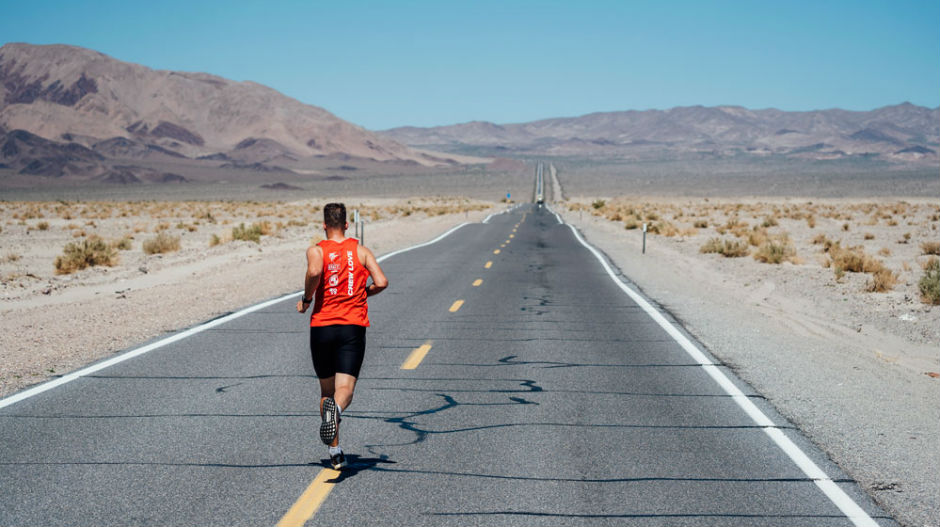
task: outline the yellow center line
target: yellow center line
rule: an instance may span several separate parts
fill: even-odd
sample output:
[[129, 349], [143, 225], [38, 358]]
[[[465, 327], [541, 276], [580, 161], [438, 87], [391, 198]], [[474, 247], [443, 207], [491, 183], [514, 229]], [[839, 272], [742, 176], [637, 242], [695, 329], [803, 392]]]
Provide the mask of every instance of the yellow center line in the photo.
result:
[[413, 350], [400, 368], [404, 370], [412, 370], [417, 367], [432, 347], [432, 341], [429, 340], [419, 347]]
[[277, 524], [277, 527], [302, 527], [317, 511], [335, 484], [335, 479], [340, 476], [341, 472], [328, 468], [323, 468], [316, 477]]
[[505, 240], [506, 245], [507, 244], [511, 243], [511, 240], [507, 239], [508, 240]]
[[491, 268], [492, 264], [492, 261], [487, 261], [484, 267], [486, 269], [487, 269]]
[[479, 286], [482, 284], [483, 280], [481, 279], [477, 279], [471, 284], [475, 287]]
[[495, 250], [494, 250], [493, 254], [498, 254], [501, 252], [499, 251], [501, 250], [497, 249]]
[[510, 240], [512, 238], [514, 238], [514, 234], [510, 234], [509, 236]]
[[465, 300], [456, 300], [449, 309], [449, 311], [453, 313], [454, 312], [458, 311], [463, 304]]

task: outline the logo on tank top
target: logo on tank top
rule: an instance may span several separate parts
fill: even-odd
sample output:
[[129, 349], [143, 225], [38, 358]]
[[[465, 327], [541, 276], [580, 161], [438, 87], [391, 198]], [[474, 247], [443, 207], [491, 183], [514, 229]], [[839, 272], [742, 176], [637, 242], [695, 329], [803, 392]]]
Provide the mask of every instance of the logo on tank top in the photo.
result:
[[332, 288], [338, 285], [339, 280], [337, 275], [333, 275], [329, 277], [329, 284]]
[[347, 251], [348, 280], [347, 287], [347, 294], [351, 297], [354, 293], [354, 274], [353, 270], [354, 268], [353, 251]]
[[333, 261], [339, 256], [338, 253], [332, 252], [328, 255], [331, 262]]

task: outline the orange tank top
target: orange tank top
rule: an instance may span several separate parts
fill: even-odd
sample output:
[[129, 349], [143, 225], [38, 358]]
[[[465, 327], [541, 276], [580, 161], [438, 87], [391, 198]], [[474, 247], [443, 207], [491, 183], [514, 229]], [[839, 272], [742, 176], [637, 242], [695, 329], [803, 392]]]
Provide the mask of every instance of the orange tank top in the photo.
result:
[[325, 239], [317, 244], [323, 252], [323, 269], [320, 281], [316, 291], [314, 307], [311, 319], [311, 326], [350, 325], [369, 326], [366, 286], [370, 273], [358, 260], [358, 240], [350, 237], [340, 242]]

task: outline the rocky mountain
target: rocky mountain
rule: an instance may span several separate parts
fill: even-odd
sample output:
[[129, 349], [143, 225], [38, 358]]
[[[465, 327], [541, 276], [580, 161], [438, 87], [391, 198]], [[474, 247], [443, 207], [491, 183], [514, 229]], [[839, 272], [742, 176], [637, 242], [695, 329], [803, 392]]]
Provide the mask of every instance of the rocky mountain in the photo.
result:
[[429, 128], [403, 127], [380, 132], [384, 136], [409, 145], [455, 151], [500, 152], [504, 155], [579, 155], [648, 158], [679, 156], [781, 155], [817, 159], [832, 159], [857, 157], [881, 159], [898, 163], [937, 164], [940, 147], [940, 108], [932, 109], [905, 103], [865, 112], [835, 109], [803, 112], [790, 112], [773, 109], [755, 110], [732, 106], [712, 107], [679, 107], [668, 110], [630, 111], [595, 113], [578, 117], [548, 119], [526, 123], [499, 125], [486, 122], [476, 122]]
[[337, 157], [427, 165], [455, 163], [453, 156], [439, 156], [426, 152], [417, 152], [397, 142], [337, 118], [324, 109], [299, 102], [255, 82], [237, 82], [207, 74], [155, 70], [139, 65], [123, 62], [91, 50], [63, 45], [35, 45], [11, 43], [0, 48], [0, 164], [24, 174], [79, 177], [107, 177], [115, 165], [107, 160], [156, 160], [178, 158], [252, 166], [300, 161], [306, 158]]

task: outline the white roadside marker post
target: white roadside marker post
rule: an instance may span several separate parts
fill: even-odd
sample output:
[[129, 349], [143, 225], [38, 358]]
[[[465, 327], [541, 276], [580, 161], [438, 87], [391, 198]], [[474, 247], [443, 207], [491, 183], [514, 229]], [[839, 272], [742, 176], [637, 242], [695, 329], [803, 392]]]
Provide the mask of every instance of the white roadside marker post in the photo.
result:
[[353, 221], [355, 225], [354, 230], [354, 236], [359, 239], [359, 213], [358, 209], [354, 209], [353, 214]]
[[642, 254], [645, 254], [646, 244], [647, 223], [643, 223], [642, 228], [643, 235], [642, 246]]

